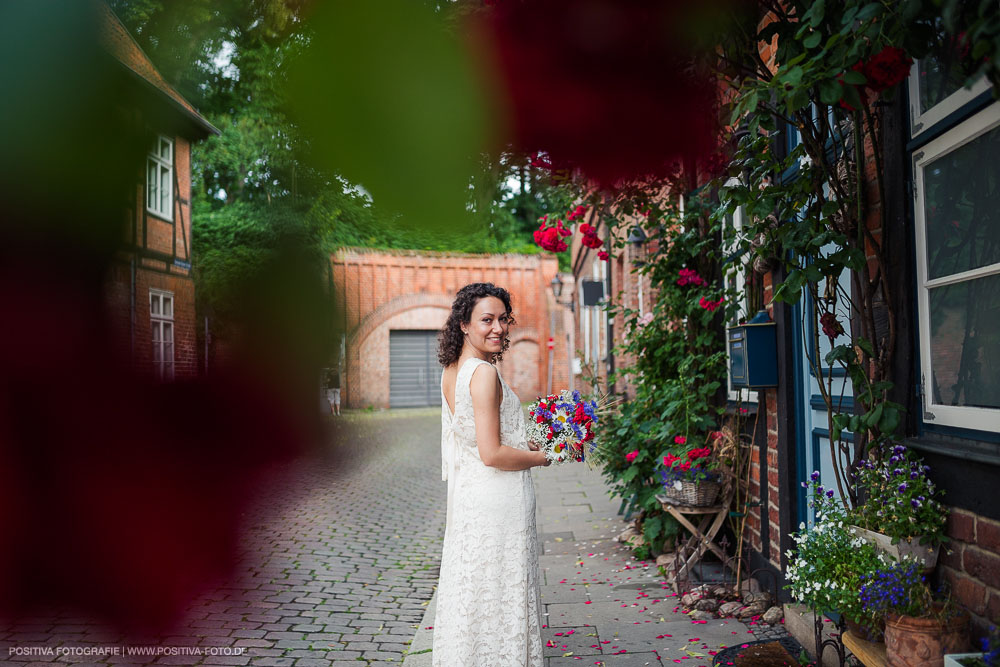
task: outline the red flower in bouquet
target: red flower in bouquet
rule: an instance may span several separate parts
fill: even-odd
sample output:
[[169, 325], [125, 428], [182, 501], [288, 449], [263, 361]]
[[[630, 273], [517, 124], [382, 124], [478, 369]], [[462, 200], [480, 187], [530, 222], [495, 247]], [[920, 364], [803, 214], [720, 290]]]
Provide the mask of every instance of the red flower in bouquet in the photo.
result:
[[681, 457], [669, 453], [663, 457], [663, 462], [664, 466], [668, 467], [672, 467], [676, 462], [681, 461]]

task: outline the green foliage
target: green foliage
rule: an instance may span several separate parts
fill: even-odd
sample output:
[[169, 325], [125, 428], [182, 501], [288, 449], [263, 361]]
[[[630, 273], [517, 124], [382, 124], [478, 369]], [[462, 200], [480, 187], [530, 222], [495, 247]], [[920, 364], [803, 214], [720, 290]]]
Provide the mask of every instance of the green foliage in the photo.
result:
[[[882, 241], [870, 229], [886, 229], [885, 207], [867, 208], [868, 172], [873, 171], [878, 200], [885, 200], [880, 97], [889, 97], [909, 72], [897, 49], [914, 58], [932, 55], [947, 71], [981, 72], [991, 66], [973, 67], [957, 36], [963, 23], [947, 13], [964, 11], [964, 25], [985, 35], [994, 19], [974, 18], [951, 1], [945, 4], [916, 0], [900, 3], [847, 0], [843, 2], [791, 2], [772, 9], [774, 21], [764, 25], [749, 21], [743, 25], [744, 39], [722, 40], [724, 75], [736, 93], [731, 104], [731, 123], [743, 127], [729, 170], [739, 181], [726, 187], [722, 196], [729, 213], [742, 206], [748, 223], [740, 251], [770, 266], [781, 266], [784, 278], [774, 286], [774, 301], [802, 304], [815, 336], [806, 343], [815, 353], [809, 361], [826, 405], [838, 487], [843, 497], [858, 502], [846, 478], [872, 445], [891, 442], [900, 424], [901, 406], [889, 400], [891, 364], [897, 336], [894, 313], [877, 314], [893, 298]], [[855, 413], [840, 412], [830, 369], [843, 368], [851, 379], [858, 409]], [[775, 39], [774, 67], [760, 60], [759, 44]], [[833, 348], [823, 359], [819, 355], [821, 329]], [[841, 274], [850, 276], [854, 287], [848, 291], [840, 283]], [[848, 343], [839, 342], [845, 324], [851, 329]], [[880, 316], [888, 323], [883, 329], [875, 326]], [[779, 146], [795, 144], [788, 152]], [[872, 215], [884, 216], [875, 224]]]
[[[669, 536], [679, 530], [670, 517], [664, 514], [655, 496], [663, 490], [659, 474], [665, 454], [682, 455], [687, 449], [710, 443], [710, 434], [717, 429], [725, 407], [726, 357], [721, 330], [722, 322], [735, 311], [733, 294], [725, 291], [721, 284], [721, 222], [709, 215], [714, 205], [705, 193], [687, 198], [683, 216], [673, 202], [647, 197], [645, 193], [633, 193], [615, 207], [625, 217], [636, 211], [648, 211], [645, 226], [656, 242], [656, 251], [637, 272], [649, 279], [656, 298], [645, 315], [622, 306], [613, 309], [625, 318], [625, 335], [617, 350], [634, 361], [619, 371], [617, 377], [634, 380], [636, 395], [623, 403], [618, 414], [608, 424], [618, 451], [609, 451], [603, 473], [616, 493], [644, 512], [644, 533], [648, 545], [662, 544], [663, 533]], [[697, 272], [698, 281], [683, 281], [681, 270]], [[625, 454], [634, 450], [639, 454], [629, 463]], [[713, 309], [705, 308], [706, 301], [717, 304], [722, 303]], [[628, 226], [627, 218], [617, 226]]]
[[839, 612], [858, 622], [874, 627], [875, 615], [864, 607], [858, 592], [866, 579], [890, 564], [890, 560], [873, 545], [852, 532], [848, 515], [841, 504], [824, 496], [824, 489], [815, 482], [810, 483], [809, 496], [816, 511], [816, 523], [808, 527], [803, 523], [792, 537], [796, 547], [786, 554], [789, 560], [785, 575], [793, 598], [819, 612]]

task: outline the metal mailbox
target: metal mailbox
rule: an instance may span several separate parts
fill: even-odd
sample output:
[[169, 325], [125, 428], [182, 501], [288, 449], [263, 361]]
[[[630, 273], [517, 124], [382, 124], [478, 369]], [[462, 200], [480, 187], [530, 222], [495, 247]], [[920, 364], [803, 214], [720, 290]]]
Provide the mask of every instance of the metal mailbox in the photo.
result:
[[761, 310], [748, 323], [727, 328], [727, 343], [729, 351], [731, 387], [738, 388], [777, 387], [776, 324], [770, 320], [767, 311]]

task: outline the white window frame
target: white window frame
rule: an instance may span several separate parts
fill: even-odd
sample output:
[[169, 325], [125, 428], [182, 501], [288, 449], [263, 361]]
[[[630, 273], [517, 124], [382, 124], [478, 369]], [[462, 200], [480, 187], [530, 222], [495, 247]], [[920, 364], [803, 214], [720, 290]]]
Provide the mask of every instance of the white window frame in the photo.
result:
[[921, 392], [924, 421], [931, 424], [994, 432], [1000, 431], [1000, 409], [945, 405], [935, 403], [928, 381], [932, 372], [930, 336], [929, 291], [933, 288], [1000, 274], [1000, 262], [935, 279], [928, 279], [926, 225], [923, 202], [925, 190], [924, 170], [927, 165], [972, 141], [1000, 125], [1000, 103], [995, 103], [930, 142], [913, 154], [915, 231], [921, 371]]
[[[175, 314], [176, 310], [176, 301], [173, 293], [165, 290], [151, 288], [149, 293], [151, 338], [153, 371], [156, 378], [163, 380], [171, 380], [175, 378], [176, 334]], [[170, 304], [169, 315], [165, 314], [164, 304], [168, 299]], [[154, 312], [154, 302], [159, 304], [158, 312]], [[169, 359], [166, 352], [169, 342]], [[164, 333], [169, 331], [169, 341]]]
[[912, 65], [908, 84], [910, 116], [910, 133], [911, 139], [917, 137], [950, 114], [957, 110], [990, 88], [990, 83], [985, 77], [981, 77], [969, 88], [961, 88], [950, 95], [940, 102], [924, 112], [920, 112], [920, 88], [919, 70], [921, 61], [917, 60]]
[[173, 176], [175, 145], [173, 139], [164, 135], [158, 135], [153, 146], [147, 155], [146, 168], [146, 210], [152, 214], [173, 222], [174, 208]]
[[[726, 253], [735, 252], [737, 244], [742, 233], [743, 225], [743, 218], [745, 214], [743, 207], [739, 205], [733, 213], [733, 231], [735, 236], [732, 240], [732, 245], [728, 244], [724, 234], [723, 246]], [[747, 263], [742, 263], [736, 270], [735, 281], [730, 285], [730, 271], [723, 272], [723, 287], [728, 291], [731, 287], [739, 291], [746, 291], [746, 279], [748, 267]], [[727, 334], [725, 344], [725, 348], [727, 360], [727, 370], [726, 374], [728, 399], [734, 402], [740, 402], [743, 389], [734, 389], [731, 383], [731, 375], [729, 371], [731, 364], [730, 352]], [[740, 310], [737, 314], [737, 321], [739, 321], [741, 312], [743, 321], [749, 321], [756, 313], [742, 312], [746, 303], [741, 303]], [[757, 403], [758, 399], [757, 390], [748, 390], [746, 402], [751, 403]], [[732, 187], [739, 184], [738, 179], [731, 179], [725, 186]]]

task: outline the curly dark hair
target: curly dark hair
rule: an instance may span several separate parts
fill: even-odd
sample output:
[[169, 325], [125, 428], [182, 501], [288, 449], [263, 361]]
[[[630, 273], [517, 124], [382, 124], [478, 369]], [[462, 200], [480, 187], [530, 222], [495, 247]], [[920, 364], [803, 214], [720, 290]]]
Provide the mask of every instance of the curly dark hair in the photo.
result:
[[[473, 283], [461, 288], [457, 293], [448, 318], [438, 337], [439, 342], [438, 359], [442, 366], [449, 366], [459, 359], [464, 343], [464, 336], [461, 325], [470, 323], [473, 309], [478, 301], [486, 297], [495, 297], [503, 301], [510, 327], [515, 325], [511, 303], [511, 297], [508, 291], [491, 283]], [[503, 341], [502, 350], [493, 357], [492, 362], [497, 363], [501, 361], [504, 353], [509, 348], [510, 340], [509, 330]]]

